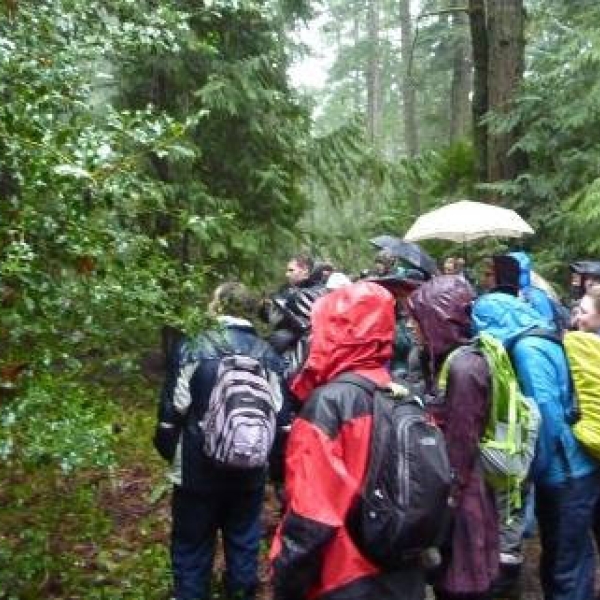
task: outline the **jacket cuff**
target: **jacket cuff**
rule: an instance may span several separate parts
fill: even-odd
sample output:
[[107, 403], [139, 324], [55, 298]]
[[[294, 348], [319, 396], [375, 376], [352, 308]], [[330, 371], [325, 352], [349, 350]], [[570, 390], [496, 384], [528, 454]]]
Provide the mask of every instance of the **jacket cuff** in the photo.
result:
[[175, 456], [176, 451], [180, 436], [180, 428], [174, 424], [162, 422], [157, 425], [153, 440], [154, 446], [162, 458], [169, 462], [172, 462]]

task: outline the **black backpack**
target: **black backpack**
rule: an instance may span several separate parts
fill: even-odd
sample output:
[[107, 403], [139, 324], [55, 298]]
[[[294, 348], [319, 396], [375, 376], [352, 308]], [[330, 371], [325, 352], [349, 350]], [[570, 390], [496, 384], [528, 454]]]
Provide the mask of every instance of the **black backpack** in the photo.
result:
[[[373, 395], [373, 428], [367, 469], [364, 482], [348, 514], [347, 526], [354, 543], [368, 560], [385, 570], [394, 570], [419, 557], [424, 550], [440, 545], [450, 522], [449, 496], [452, 482], [452, 475], [443, 434], [427, 414], [421, 399], [408, 390], [406, 396], [399, 398], [373, 387], [367, 390]], [[369, 382], [351, 375], [344, 375], [341, 379], [367, 389]]]

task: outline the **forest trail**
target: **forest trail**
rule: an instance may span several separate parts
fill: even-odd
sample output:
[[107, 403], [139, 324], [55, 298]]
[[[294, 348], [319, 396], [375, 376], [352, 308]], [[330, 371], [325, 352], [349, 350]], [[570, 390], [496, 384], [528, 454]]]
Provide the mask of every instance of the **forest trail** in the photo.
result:
[[[163, 527], [153, 533], [154, 541], [162, 540], [168, 546], [169, 504], [169, 493], [165, 493], [155, 506], [148, 504], [147, 498], [156, 482], [147, 471], [135, 470], [123, 472], [124, 478], [116, 490], [105, 495], [104, 500], [105, 506], [117, 523], [122, 536], [135, 545], [135, 524], [145, 515], [152, 511], [158, 510]], [[259, 575], [260, 583], [257, 600], [271, 600], [272, 596], [269, 580], [268, 554], [270, 543], [279, 519], [279, 509], [272, 489], [269, 485], [266, 496], [265, 508], [263, 514], [263, 528], [265, 535], [261, 548], [261, 558]], [[525, 553], [527, 557], [522, 578], [522, 594], [519, 600], [543, 600], [537, 572], [540, 551], [538, 538], [525, 541]], [[215, 561], [215, 583], [217, 590], [220, 576], [224, 569], [224, 557], [220, 546]], [[429, 589], [427, 600], [434, 599], [433, 593]], [[215, 599], [219, 597], [216, 591]], [[140, 539], [140, 544], [145, 541]]]

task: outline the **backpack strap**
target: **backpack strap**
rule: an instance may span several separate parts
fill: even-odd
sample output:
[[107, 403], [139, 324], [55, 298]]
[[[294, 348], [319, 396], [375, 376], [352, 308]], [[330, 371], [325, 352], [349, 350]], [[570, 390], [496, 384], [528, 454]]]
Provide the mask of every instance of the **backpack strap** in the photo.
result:
[[522, 339], [528, 337], [538, 337], [555, 343], [563, 347], [562, 336], [556, 332], [548, 329], [537, 327], [535, 327], [530, 329], [523, 331], [512, 339], [510, 341], [506, 346], [507, 351], [510, 353], [518, 342]]
[[209, 331], [205, 332], [204, 337], [209, 341], [211, 348], [215, 351], [217, 355], [222, 356], [235, 354], [234, 350], [229, 343], [224, 330], [222, 333], [220, 333], [214, 330]]
[[456, 357], [467, 352], [472, 352], [482, 354], [481, 349], [477, 347], [477, 338], [474, 338], [469, 344], [458, 346], [447, 355], [439, 371], [436, 383], [439, 390], [445, 392], [447, 388], [449, 373], [452, 360]]
[[563, 342], [563, 337], [559, 334], [550, 330], [536, 327], [522, 332], [510, 341], [506, 348], [512, 361], [513, 359], [513, 351], [516, 344], [524, 338], [531, 337], [536, 337], [550, 341], [560, 346], [563, 352], [567, 364], [569, 379], [569, 386], [572, 403], [571, 408], [567, 410], [565, 415], [568, 425], [574, 425], [579, 420], [581, 415], [579, 399], [574, 384], [567, 354]]
[[[350, 372], [346, 372], [334, 379], [335, 382], [348, 383], [360, 388], [373, 398], [378, 397], [384, 397], [392, 401], [400, 401], [416, 403], [420, 408], [425, 409], [425, 401], [414, 391], [410, 385], [405, 382], [401, 383], [391, 381], [389, 387], [383, 388], [378, 385], [367, 378]], [[380, 402], [375, 402], [374, 406], [377, 407]]]
[[373, 396], [378, 387], [374, 382], [364, 377], [351, 372], [346, 372], [335, 378], [334, 382], [348, 383], [355, 386], [360, 388], [368, 394], [368, 395]]

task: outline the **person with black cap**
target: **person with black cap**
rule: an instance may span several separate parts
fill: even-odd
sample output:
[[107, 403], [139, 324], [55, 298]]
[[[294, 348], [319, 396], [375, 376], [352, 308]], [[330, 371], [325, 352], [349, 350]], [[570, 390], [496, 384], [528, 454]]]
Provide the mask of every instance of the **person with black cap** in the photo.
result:
[[600, 261], [585, 260], [583, 261], [577, 261], [570, 264], [571, 278], [570, 293], [571, 299], [574, 304], [578, 303], [586, 293], [587, 289], [593, 285], [600, 284]]
[[[508, 351], [523, 394], [534, 401], [541, 414], [541, 426], [530, 476], [535, 488], [535, 501], [542, 551], [540, 567], [542, 585], [545, 600], [588, 600], [593, 597], [594, 559], [590, 533], [595, 504], [600, 494], [600, 482], [597, 463], [583, 450], [572, 431], [574, 407], [567, 360], [551, 323], [519, 294], [519, 275], [515, 268], [518, 259], [511, 256], [496, 256], [491, 259], [494, 283], [491, 292], [482, 295], [474, 304], [471, 311], [474, 334], [484, 332], [500, 340]], [[493, 598], [519, 597], [518, 584], [522, 556], [520, 549], [523, 526], [522, 514], [512, 511], [512, 523], [500, 522], [500, 578], [496, 581]]]

